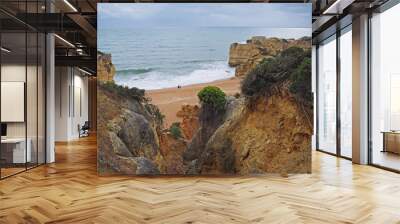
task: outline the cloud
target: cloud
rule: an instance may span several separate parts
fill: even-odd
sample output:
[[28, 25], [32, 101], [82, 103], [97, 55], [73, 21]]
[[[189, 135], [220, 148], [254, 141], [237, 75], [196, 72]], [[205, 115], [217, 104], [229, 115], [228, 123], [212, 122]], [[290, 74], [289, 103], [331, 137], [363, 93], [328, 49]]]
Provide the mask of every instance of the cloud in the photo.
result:
[[193, 27], [200, 26], [242, 26], [255, 27], [288, 28], [298, 27], [307, 28], [311, 27], [311, 4], [297, 4], [293, 3], [289, 4], [253, 3], [224, 3], [218, 4], [182, 3], [178, 4], [136, 3], [99, 3], [99, 26], [126, 26], [130, 27], [145, 26], [189, 26]]
[[153, 16], [155, 15], [163, 9], [162, 5], [157, 5], [157, 7], [151, 7], [150, 4], [143, 4], [115, 3], [98, 3], [98, 11], [99, 15], [106, 18], [110, 17], [114, 19], [123, 19], [127, 17], [129, 18], [127, 19], [139, 19]]

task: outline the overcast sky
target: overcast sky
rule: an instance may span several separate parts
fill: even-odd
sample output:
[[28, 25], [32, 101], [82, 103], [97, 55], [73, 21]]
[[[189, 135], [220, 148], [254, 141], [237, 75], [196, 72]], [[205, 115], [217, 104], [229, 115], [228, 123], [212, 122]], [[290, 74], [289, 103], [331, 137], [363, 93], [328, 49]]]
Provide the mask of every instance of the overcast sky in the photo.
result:
[[187, 3], [183, 4], [149, 3], [98, 3], [98, 20], [100, 28], [156, 27], [165, 26], [188, 26], [192, 27], [225, 26], [263, 27], [276, 28], [311, 28], [311, 4], [297, 3], [242, 3], [211, 4]]

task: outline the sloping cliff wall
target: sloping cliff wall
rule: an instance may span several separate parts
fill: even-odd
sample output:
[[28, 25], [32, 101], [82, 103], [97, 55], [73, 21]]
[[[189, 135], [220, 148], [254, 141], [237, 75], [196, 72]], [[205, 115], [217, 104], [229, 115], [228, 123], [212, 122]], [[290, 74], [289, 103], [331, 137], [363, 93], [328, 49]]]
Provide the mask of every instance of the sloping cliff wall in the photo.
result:
[[203, 174], [221, 174], [225, 173], [240, 174], [283, 173], [307, 173], [311, 172], [311, 162], [310, 141], [312, 133], [312, 129], [309, 125], [307, 119], [303, 114], [295, 98], [289, 93], [287, 89], [283, 89], [266, 98], [262, 97], [257, 99], [252, 109], [244, 104], [233, 109], [235, 110], [215, 132], [207, 143], [202, 157], [199, 172]]

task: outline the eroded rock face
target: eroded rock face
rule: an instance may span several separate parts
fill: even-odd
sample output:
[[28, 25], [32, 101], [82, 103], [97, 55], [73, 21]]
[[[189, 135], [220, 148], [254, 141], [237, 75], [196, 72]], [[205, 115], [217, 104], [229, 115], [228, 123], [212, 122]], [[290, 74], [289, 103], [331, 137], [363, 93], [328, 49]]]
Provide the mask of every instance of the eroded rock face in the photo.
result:
[[112, 63], [112, 61], [111, 54], [106, 54], [99, 52], [98, 51], [97, 60], [97, 77], [98, 81], [102, 82], [106, 82], [113, 81], [116, 71], [115, 67]]
[[218, 127], [223, 123], [225, 111], [216, 110], [212, 108], [203, 105], [200, 110], [199, 114], [199, 118], [200, 124], [199, 128], [193, 137], [183, 155], [184, 162], [188, 167], [187, 174], [198, 174], [199, 168], [199, 164], [201, 156], [208, 141]]
[[187, 146], [186, 141], [182, 138], [177, 139], [172, 136], [169, 132], [165, 131], [160, 134], [160, 146], [161, 154], [163, 158], [160, 164], [160, 168], [161, 172], [165, 174], [180, 175], [185, 173], [185, 168], [183, 162], [183, 153]]
[[194, 135], [197, 131], [199, 127], [199, 107], [196, 105], [182, 105], [181, 110], [177, 112], [177, 117], [182, 119], [180, 126], [185, 139], [189, 141], [193, 138]]
[[253, 37], [245, 43], [235, 43], [231, 44], [229, 52], [229, 60], [228, 62], [231, 67], [235, 67], [235, 75], [238, 77], [243, 77], [252, 69], [263, 60], [266, 58], [273, 57], [280, 53], [282, 51], [290, 47], [295, 46], [307, 49], [311, 47], [311, 38], [290, 39], [268, 38], [261, 36], [259, 37]]
[[[187, 149], [184, 153], [184, 161], [187, 166], [186, 174], [200, 174], [202, 167], [209, 162], [207, 159], [210, 151], [205, 150], [208, 143], [210, 139], [214, 134], [217, 129], [226, 122], [230, 122], [235, 119], [238, 114], [240, 114], [244, 107], [244, 98], [235, 99], [234, 97], [227, 97], [227, 102], [223, 111], [213, 111], [206, 108], [201, 108], [200, 113], [200, 127], [189, 144]], [[232, 174], [232, 170], [227, 172]]]
[[150, 174], [159, 174], [159, 165], [154, 161], [160, 156], [159, 143], [154, 120], [151, 119], [152, 117], [142, 104], [128, 98], [106, 90], [99, 85], [98, 92], [98, 165], [100, 174], [111, 174], [115, 173], [135, 175]]
[[219, 174], [230, 173], [247, 174], [270, 173], [311, 173], [311, 142], [312, 128], [307, 118], [302, 112], [294, 97], [289, 94], [287, 90], [283, 90], [274, 94], [267, 98], [262, 97], [258, 99], [252, 108], [245, 106], [234, 106], [235, 110], [226, 120], [214, 133], [210, 138], [201, 157], [199, 166], [201, 174]]

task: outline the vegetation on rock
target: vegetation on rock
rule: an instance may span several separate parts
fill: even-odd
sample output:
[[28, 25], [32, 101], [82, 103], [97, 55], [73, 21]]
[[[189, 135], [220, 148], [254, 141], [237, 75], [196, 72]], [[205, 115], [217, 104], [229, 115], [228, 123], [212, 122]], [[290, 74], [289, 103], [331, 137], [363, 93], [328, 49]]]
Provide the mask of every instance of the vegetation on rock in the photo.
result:
[[126, 86], [117, 85], [115, 82], [107, 82], [103, 84], [101, 84], [104, 88], [106, 90], [119, 95], [126, 97], [130, 97], [136, 100], [141, 103], [150, 101], [149, 100], [149, 99], [145, 97], [145, 90], [134, 87], [130, 88]]
[[172, 136], [176, 139], [178, 139], [182, 137], [182, 134], [180, 124], [179, 122], [175, 122], [170, 126], [169, 130]]
[[287, 39], [271, 38], [267, 38], [263, 36], [255, 36], [243, 43], [232, 43], [229, 52], [229, 57], [228, 62], [231, 67], [235, 67], [235, 75], [238, 77], [242, 77], [247, 76], [248, 72], [255, 68], [263, 59], [270, 57], [275, 57], [280, 54], [284, 50], [294, 46], [299, 47], [305, 49], [309, 49], [311, 46], [311, 37], [303, 37], [299, 39]]
[[213, 86], [206, 86], [208, 87], [204, 87], [198, 94], [198, 97], [201, 103], [206, 106], [210, 106], [215, 109], [220, 110], [221, 110], [225, 107], [226, 99], [226, 95], [220, 88]]
[[299, 100], [304, 103], [311, 103], [313, 99], [313, 97], [311, 91], [311, 59], [309, 58], [305, 58], [302, 62], [298, 67], [291, 75], [290, 79], [292, 82], [289, 88], [290, 92], [294, 94], [298, 100]]
[[[278, 56], [271, 58], [266, 58], [252, 70], [248, 74], [244, 80], [243, 80], [241, 89], [243, 94], [247, 97], [256, 97], [260, 96], [267, 95], [271, 92], [272, 88], [275, 84], [280, 83], [284, 81], [289, 79], [291, 74], [296, 82], [296, 87], [292, 87], [295, 92], [300, 91], [300, 86], [304, 86], [300, 82], [306, 81], [306, 78], [304, 77], [307, 73], [302, 72], [298, 67], [302, 64], [304, 59], [310, 57], [310, 52], [298, 47], [291, 47], [281, 52]], [[295, 71], [303, 74], [299, 74], [293, 75]], [[304, 64], [302, 70], [306, 69], [306, 64]], [[311, 88], [305, 90], [311, 91]], [[308, 76], [312, 75], [309, 72]], [[302, 75], [302, 78], [298, 77]]]

